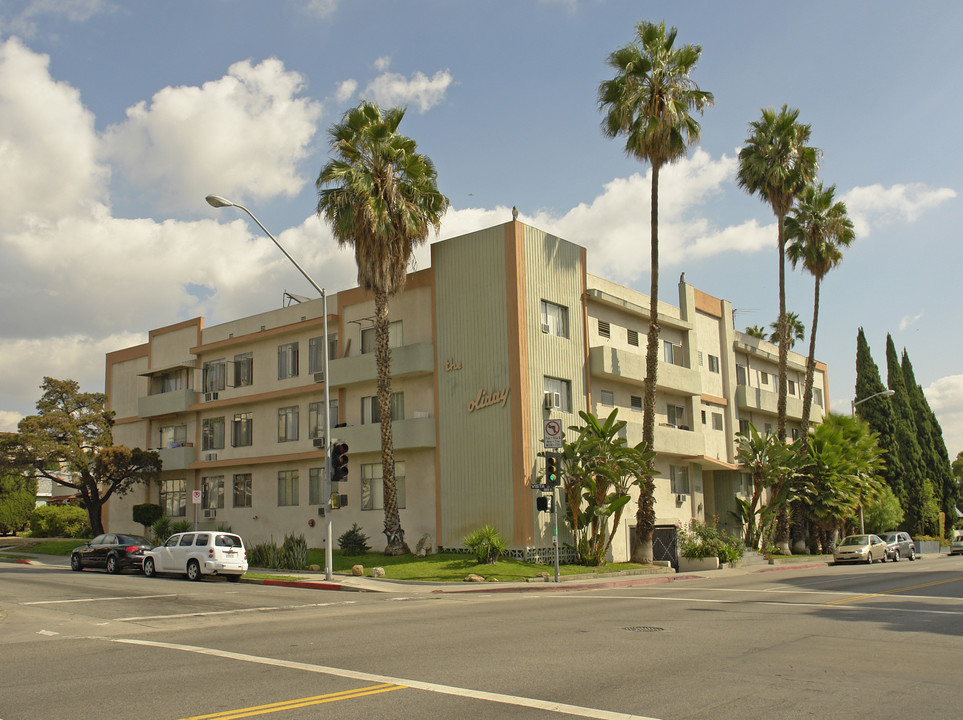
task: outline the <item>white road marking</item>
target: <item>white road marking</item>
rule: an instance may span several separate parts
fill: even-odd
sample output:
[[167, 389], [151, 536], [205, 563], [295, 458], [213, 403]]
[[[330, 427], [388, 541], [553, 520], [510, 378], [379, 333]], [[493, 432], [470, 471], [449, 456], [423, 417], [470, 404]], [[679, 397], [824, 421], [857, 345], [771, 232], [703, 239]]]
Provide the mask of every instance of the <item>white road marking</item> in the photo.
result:
[[54, 636], [59, 635], [59, 633], [54, 631], [42, 630], [41, 630], [36, 633], [38, 634], [48, 636]]
[[240, 661], [334, 676], [374, 683], [388, 683], [425, 691], [509, 705], [543, 710], [556, 713], [600, 720], [658, 720], [654, 718], [523, 697], [475, 690], [420, 681], [392, 677], [331, 667], [244, 654], [203, 647], [136, 639], [93, 637], [91, 638], [112, 642], [182, 651]]
[[284, 606], [268, 606], [218, 611], [203, 611], [175, 614], [124, 617], [112, 619], [116, 622], [127, 622], [151, 620], [177, 619], [191, 617], [202, 617], [239, 614], [257, 612], [265, 612], [283, 610], [292, 610], [354, 604], [357, 601], [344, 601], [340, 602], [334, 602]]
[[81, 598], [77, 599], [38, 601], [24, 602], [23, 605], [38, 605], [59, 604], [76, 603], [95, 602], [119, 600], [127, 600], [150, 599], [173, 597], [177, 597], [177, 594], [164, 594], [160, 595], [132, 596], [103, 597]]

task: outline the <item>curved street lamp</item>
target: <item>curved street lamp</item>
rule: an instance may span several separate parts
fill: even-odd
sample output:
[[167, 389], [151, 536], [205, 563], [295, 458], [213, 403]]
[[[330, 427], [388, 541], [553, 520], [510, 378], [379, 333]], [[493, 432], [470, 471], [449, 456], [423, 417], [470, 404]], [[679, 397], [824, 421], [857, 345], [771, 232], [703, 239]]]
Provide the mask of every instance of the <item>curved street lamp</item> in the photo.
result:
[[[851, 402], [851, 411], [853, 416], [855, 417], [855, 407], [867, 401], [877, 397], [890, 397], [895, 394], [895, 390], [891, 389], [886, 389], [888, 390], [881, 391], [862, 399], [857, 400], [854, 398]], [[860, 533], [865, 534], [864, 523], [864, 518], [862, 500], [859, 507], [860, 515]]]
[[[331, 464], [329, 460], [331, 444], [329, 375], [327, 338], [328, 334], [326, 293], [285, 249], [249, 209], [218, 195], [211, 194], [205, 197], [208, 204], [215, 208], [234, 207], [244, 211], [262, 230], [301, 273], [321, 296], [322, 302], [324, 349], [322, 353], [324, 384], [324, 449], [323, 498], [331, 498]], [[333, 533], [330, 503], [324, 512], [326, 533], [325, 550], [325, 580], [332, 580], [333, 560]]]

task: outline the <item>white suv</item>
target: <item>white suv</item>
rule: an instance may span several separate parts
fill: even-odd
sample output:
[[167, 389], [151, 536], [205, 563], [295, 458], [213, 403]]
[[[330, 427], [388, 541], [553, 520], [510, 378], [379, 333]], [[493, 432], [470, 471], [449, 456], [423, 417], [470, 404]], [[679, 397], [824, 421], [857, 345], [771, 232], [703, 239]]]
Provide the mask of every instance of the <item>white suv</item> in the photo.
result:
[[197, 581], [204, 575], [225, 575], [230, 582], [237, 582], [248, 569], [247, 554], [241, 537], [233, 533], [204, 531], [180, 533], [171, 536], [164, 545], [156, 547], [144, 553], [143, 568], [145, 576], [152, 577], [159, 573], [184, 573], [188, 579]]

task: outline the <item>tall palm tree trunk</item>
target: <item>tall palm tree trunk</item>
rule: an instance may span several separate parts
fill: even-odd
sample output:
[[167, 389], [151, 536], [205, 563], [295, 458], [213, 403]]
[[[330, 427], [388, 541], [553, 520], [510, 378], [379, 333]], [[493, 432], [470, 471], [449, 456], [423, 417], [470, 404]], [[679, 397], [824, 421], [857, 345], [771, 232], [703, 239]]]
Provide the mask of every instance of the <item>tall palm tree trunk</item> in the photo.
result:
[[384, 533], [387, 539], [385, 554], [391, 556], [411, 553], [405, 542], [398, 508], [394, 469], [392, 431], [390, 354], [388, 312], [388, 294], [384, 292], [375, 292], [375, 303], [376, 361], [378, 378], [378, 402], [380, 417], [384, 514]]
[[817, 274], [814, 285], [814, 308], [806, 370], [802, 410], [802, 436], [805, 443], [809, 432], [809, 420], [811, 412], [815, 364], [815, 347], [820, 297], [820, 278]]
[[[779, 335], [778, 358], [779, 391], [777, 401], [777, 437], [780, 442], [784, 442], [786, 438], [786, 426], [788, 383], [787, 370], [789, 342], [789, 336], [786, 309], [785, 274], [785, 213], [779, 212], [778, 217], [778, 251], [779, 273]], [[790, 524], [788, 510], [785, 506], [777, 514], [775, 540], [780, 552], [787, 555], [791, 554], [790, 543]]]
[[[657, 379], [660, 324], [658, 318], [659, 259], [658, 224], [658, 195], [660, 164], [653, 162], [651, 190], [650, 237], [650, 317], [648, 329], [646, 351], [646, 376], [644, 382], [643, 405], [643, 440], [649, 450], [654, 450], [655, 402]], [[653, 558], [653, 536], [655, 519], [654, 502], [654, 483], [645, 483], [640, 489], [640, 495], [636, 517], [636, 545], [633, 555], [634, 562], [651, 562]], [[654, 466], [654, 457], [649, 462], [650, 468]]]

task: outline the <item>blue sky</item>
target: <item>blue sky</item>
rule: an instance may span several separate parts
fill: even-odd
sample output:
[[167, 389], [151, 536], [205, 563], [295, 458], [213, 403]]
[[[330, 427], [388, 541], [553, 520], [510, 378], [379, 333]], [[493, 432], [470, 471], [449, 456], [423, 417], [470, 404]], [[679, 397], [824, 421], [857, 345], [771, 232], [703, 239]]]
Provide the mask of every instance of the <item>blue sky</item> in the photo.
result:
[[[280, 306], [283, 290], [308, 295], [311, 290], [288, 262], [238, 211], [210, 209], [205, 194], [219, 193], [249, 207], [320, 284], [334, 291], [355, 285], [354, 264], [315, 215], [315, 178], [327, 158], [327, 129], [362, 98], [409, 108], [401, 127], [437, 165], [440, 189], [452, 200], [441, 238], [507, 221], [515, 204], [523, 220], [588, 248], [590, 272], [648, 291], [648, 167], [624, 156], [621, 143], [602, 137], [596, 95], [608, 54], [632, 39], [639, 19], [663, 20], [679, 29], [679, 41], [704, 48], [694, 79], [716, 99], [701, 119], [702, 137], [686, 159], [663, 171], [661, 199], [662, 298], [675, 303], [678, 274], [705, 292], [733, 301], [737, 327], [770, 324], [777, 312], [775, 221], [767, 205], [739, 190], [734, 181], [737, 154], [762, 107], [796, 106], [822, 153], [820, 179], [836, 186], [856, 224], [857, 240], [823, 284], [817, 356], [829, 364], [831, 408], [848, 412], [855, 380], [855, 337], [861, 325], [885, 377], [885, 335], [906, 351], [941, 423], [951, 457], [963, 448], [963, 341], [955, 327], [963, 301], [955, 283], [963, 260], [958, 85], [963, 69], [963, 5], [955, 1], [766, 3], [735, 0], [725, 3], [552, 0], [497, 2], [333, 0], [175, 0], [140, 4], [108, 0], [0, 0], [0, 299], [0, 429], [13, 429], [21, 416], [33, 412], [43, 375], [76, 378], [86, 390], [103, 390], [105, 352], [144, 341], [148, 330], [202, 314], [210, 324]], [[788, 276], [788, 306], [811, 322], [812, 279], [798, 270]]]

